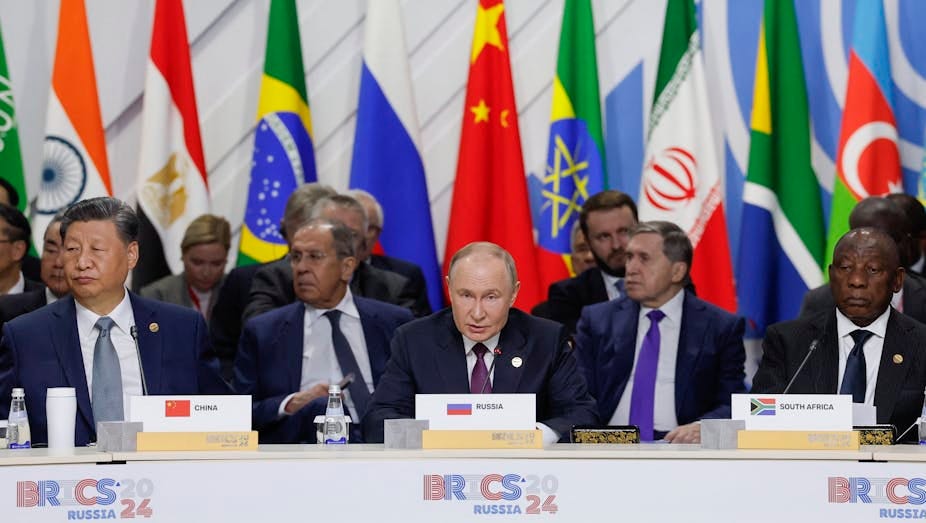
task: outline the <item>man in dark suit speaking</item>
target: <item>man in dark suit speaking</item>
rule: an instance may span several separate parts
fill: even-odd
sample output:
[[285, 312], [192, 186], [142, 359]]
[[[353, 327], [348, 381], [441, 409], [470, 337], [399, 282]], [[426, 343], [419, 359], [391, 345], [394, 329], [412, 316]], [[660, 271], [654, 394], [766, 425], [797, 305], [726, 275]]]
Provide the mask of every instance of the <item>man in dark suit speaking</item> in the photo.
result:
[[[345, 402], [357, 427], [389, 358], [389, 342], [398, 326], [412, 319], [411, 313], [404, 308], [353, 295], [348, 286], [357, 265], [353, 233], [346, 225], [328, 219], [314, 219], [293, 233], [289, 258], [294, 276], [294, 292], [299, 301], [259, 315], [249, 320], [244, 329], [235, 365], [235, 391], [252, 396], [252, 420], [262, 443], [315, 443], [314, 416], [325, 412], [329, 383], [336, 383], [352, 373], [354, 380], [345, 390]], [[361, 432], [352, 430], [351, 441], [356, 443]]]
[[227, 392], [218, 376], [218, 368], [208, 344], [208, 331], [201, 315], [192, 310], [141, 298], [125, 289], [125, 279], [139, 258], [138, 217], [129, 206], [114, 198], [102, 197], [77, 202], [65, 212], [61, 226], [64, 249], [64, 270], [72, 295], [6, 323], [0, 345], [0, 417], [7, 418], [12, 387], [25, 388], [33, 443], [47, 442], [45, 400], [47, 387], [75, 387], [77, 396], [76, 445], [83, 445], [96, 440], [96, 422], [124, 420], [130, 396], [146, 394], [187, 394]]
[[632, 231], [626, 250], [626, 297], [585, 307], [578, 325], [577, 352], [592, 395], [596, 398], [601, 419], [615, 425], [639, 425], [642, 442], [658, 439], [679, 443], [700, 443], [700, 419], [730, 417], [731, 394], [745, 392], [744, 371], [745, 353], [743, 343], [744, 321], [696, 297], [686, 289], [693, 253], [690, 239], [677, 225], [667, 222], [643, 222]]
[[[833, 262], [829, 268], [830, 285], [836, 308], [807, 317], [770, 326], [763, 343], [764, 354], [753, 382], [753, 393], [781, 393], [793, 377], [792, 393], [852, 394], [853, 402], [876, 406], [877, 423], [893, 423], [901, 432], [910, 426], [921, 412], [926, 384], [926, 326], [893, 309], [891, 303], [892, 294], [902, 287], [904, 275], [895, 241], [883, 231], [871, 228], [852, 229], [839, 240], [834, 250]], [[812, 346], [816, 347], [800, 374], [795, 377], [798, 368]]]
[[453, 256], [446, 279], [452, 307], [400, 327], [392, 340], [392, 355], [373, 397], [372, 404], [364, 422], [364, 434], [368, 442], [382, 442], [385, 419], [414, 417], [415, 394], [462, 393], [536, 393], [537, 424], [544, 434], [544, 443], [551, 443], [567, 436], [572, 425], [597, 423], [594, 401], [589, 394], [568, 342], [568, 332], [560, 324], [531, 316], [512, 307], [519, 288], [514, 261], [508, 252], [493, 243], [480, 242], [467, 245]]

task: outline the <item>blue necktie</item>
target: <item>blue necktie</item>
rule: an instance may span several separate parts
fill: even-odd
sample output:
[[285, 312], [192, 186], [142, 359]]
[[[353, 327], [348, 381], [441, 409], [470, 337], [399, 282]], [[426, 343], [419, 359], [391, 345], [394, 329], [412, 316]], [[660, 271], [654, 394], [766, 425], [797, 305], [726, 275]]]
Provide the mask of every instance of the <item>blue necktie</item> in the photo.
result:
[[615, 299], [619, 298], [625, 295], [625, 288], [624, 279], [622, 278], [620, 279], [619, 279], [614, 283], [614, 287], [617, 289], [618, 293]]
[[874, 333], [862, 329], [854, 330], [851, 334], [855, 344], [847, 359], [845, 370], [839, 394], [851, 394], [853, 397], [853, 403], [865, 403], [867, 375], [867, 370], [863, 347], [865, 343]]
[[331, 326], [332, 342], [337, 359], [343, 375], [354, 374], [355, 379], [348, 387], [355, 410], [356, 419], [354, 420], [357, 424], [365, 413], [371, 396], [352, 350], [339, 325], [339, 320], [342, 313], [338, 310], [330, 310], [324, 314], [328, 319]]
[[666, 316], [662, 311], [655, 309], [646, 314], [650, 321], [650, 326], [643, 340], [637, 360], [632, 391], [629, 419], [630, 424], [639, 427], [641, 441], [654, 441], [654, 396], [661, 338], [658, 324]]
[[94, 349], [92, 375], [92, 407], [95, 422], [120, 421], [124, 419], [122, 378], [120, 365], [117, 353], [111, 339], [111, 330], [115, 323], [111, 318], [104, 316], [99, 318], [94, 326], [100, 330]]

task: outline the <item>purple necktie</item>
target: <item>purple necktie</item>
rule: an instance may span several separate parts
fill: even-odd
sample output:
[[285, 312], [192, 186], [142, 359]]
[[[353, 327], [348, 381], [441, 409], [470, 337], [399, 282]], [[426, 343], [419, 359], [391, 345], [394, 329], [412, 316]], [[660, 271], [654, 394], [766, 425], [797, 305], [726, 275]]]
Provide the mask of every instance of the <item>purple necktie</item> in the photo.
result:
[[629, 418], [629, 424], [639, 426], [641, 441], [654, 441], [654, 395], [661, 338], [658, 323], [666, 316], [662, 311], [655, 309], [646, 314], [651, 322], [650, 326], [643, 340], [636, 363]]
[[487, 379], [489, 375], [485, 362], [484, 357], [488, 350], [486, 346], [481, 343], [477, 343], [472, 350], [477, 355], [477, 360], [472, 372], [471, 379], [471, 393], [479, 394], [492, 392], [492, 383]]

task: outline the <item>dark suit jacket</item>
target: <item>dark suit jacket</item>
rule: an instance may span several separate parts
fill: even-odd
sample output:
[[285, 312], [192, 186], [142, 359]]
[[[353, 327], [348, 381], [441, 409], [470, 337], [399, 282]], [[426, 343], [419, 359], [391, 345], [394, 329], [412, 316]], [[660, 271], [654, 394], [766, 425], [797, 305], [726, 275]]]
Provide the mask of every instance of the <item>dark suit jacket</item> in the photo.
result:
[[[926, 278], [914, 273], [907, 272], [904, 279], [902, 301], [904, 314], [922, 323], [926, 323]], [[825, 284], [807, 292], [804, 297], [799, 314], [799, 318], [808, 318], [823, 312], [832, 312], [835, 308], [835, 304], [829, 284]]]
[[548, 318], [561, 323], [566, 326], [569, 331], [574, 333], [583, 307], [593, 304], [608, 301], [608, 296], [603, 277], [600, 269], [593, 267], [574, 277], [554, 283], [549, 288], [547, 306]]
[[[245, 321], [261, 313], [293, 303], [296, 299], [293, 284], [292, 269], [288, 257], [265, 265], [255, 273], [248, 302], [243, 317]], [[423, 312], [415, 310], [416, 301], [412, 292], [408, 290], [408, 279], [399, 274], [379, 269], [364, 263], [357, 267], [350, 285], [353, 295], [372, 299], [406, 308], [414, 314]]]
[[405, 292], [414, 297], [415, 303], [413, 307], [413, 311], [417, 317], [422, 317], [432, 313], [428, 297], [428, 291], [423, 272], [419, 266], [413, 263], [397, 258], [384, 255], [372, 254], [369, 259], [370, 264], [374, 267], [387, 271], [397, 273], [409, 279]]
[[[745, 392], [744, 377], [745, 352], [743, 343], [744, 320], [703, 301], [686, 291], [684, 300], [675, 373], [675, 405], [678, 424], [684, 425], [702, 418], [730, 418], [731, 394]], [[591, 393], [597, 400], [599, 417], [605, 422], [611, 418], [623, 394], [634, 367], [640, 305], [626, 296], [619, 299], [587, 307], [583, 310], [576, 337], [577, 353]]]
[[[38, 310], [15, 319], [4, 325], [0, 352], [0, 417], [7, 417], [12, 387], [24, 387], [33, 443], [47, 443], [47, 428], [45, 408], [45, 396], [47, 387], [75, 387], [77, 397], [76, 444], [80, 446], [96, 440], [95, 426], [78, 335], [75, 302], [73, 297], [66, 297]], [[129, 293], [138, 332], [138, 343], [149, 394], [219, 394], [229, 392], [218, 377], [217, 366], [209, 346], [206, 327], [201, 315], [191, 310], [142, 298]], [[161, 327], [154, 333], [147, 326], [156, 322]]]
[[[260, 432], [260, 443], [288, 443], [315, 442], [314, 414], [324, 412], [324, 405], [320, 405], [321, 409], [305, 407], [297, 415], [278, 417], [279, 407], [286, 396], [300, 390], [303, 362], [305, 305], [300, 301], [257, 316], [246, 323], [235, 367], [234, 389], [239, 394], [252, 395], [252, 420], [254, 428]], [[411, 314], [403, 308], [355, 296], [354, 301], [360, 316], [371, 367], [374, 385], [378, 384], [390, 354], [389, 343], [396, 328], [412, 319]], [[360, 415], [353, 416], [359, 425]]]
[[[143, 287], [139, 292], [141, 296], [146, 298], [182, 306], [188, 308], [195, 308], [189, 293], [188, 286], [184, 273], [174, 275], [169, 275], [159, 279]], [[210, 300], [209, 307], [214, 309], [223, 282], [220, 280], [214, 289], [216, 295]], [[211, 319], [211, 310], [209, 310], [209, 316]]]
[[27, 253], [22, 260], [21, 265], [21, 270], [25, 279], [30, 280], [34, 283], [42, 281], [41, 276], [41, 263], [40, 259]]
[[24, 314], [31, 312], [47, 304], [47, 299], [45, 289], [22, 293], [0, 296], [0, 330], [4, 324], [13, 319]]
[[256, 264], [233, 268], [226, 276], [220, 289], [213, 308], [209, 327], [214, 349], [219, 359], [221, 374], [226, 381], [231, 381], [233, 376], [233, 367], [243, 323], [242, 317], [249, 298], [250, 290], [253, 278], [257, 271], [267, 264]]
[[[789, 392], [813, 394], [836, 394], [839, 377], [839, 353], [835, 309], [830, 311], [769, 326], [763, 341], [764, 354], [753, 381], [752, 391], [758, 393], [781, 393], [795, 373], [813, 341], [819, 339], [819, 346], [797, 378]], [[895, 425], [900, 433], [908, 428], [920, 414], [923, 403], [926, 384], [926, 326], [892, 309], [887, 325], [875, 391], [876, 419], [879, 424], [889, 423]], [[902, 359], [901, 363], [895, 363], [894, 358], [899, 355]], [[916, 438], [916, 431], [911, 431], [909, 438]]]
[[[516, 309], [510, 309], [507, 323], [501, 332], [499, 347], [504, 353], [496, 357], [492, 390], [496, 393], [536, 393], [536, 419], [568, 440], [571, 426], [598, 423], [594, 400], [589, 394], [567, 340], [568, 334], [563, 326], [547, 320], [533, 317]], [[367, 442], [382, 442], [384, 435], [383, 421], [387, 419], [414, 417], [415, 394], [470, 393], [470, 384], [462, 336], [454, 324], [451, 308], [447, 308], [426, 318], [420, 319], [398, 328], [392, 341], [392, 356], [374, 394], [370, 408], [363, 421], [364, 435]], [[520, 357], [525, 364], [517, 368], [510, 364], [513, 357]]]

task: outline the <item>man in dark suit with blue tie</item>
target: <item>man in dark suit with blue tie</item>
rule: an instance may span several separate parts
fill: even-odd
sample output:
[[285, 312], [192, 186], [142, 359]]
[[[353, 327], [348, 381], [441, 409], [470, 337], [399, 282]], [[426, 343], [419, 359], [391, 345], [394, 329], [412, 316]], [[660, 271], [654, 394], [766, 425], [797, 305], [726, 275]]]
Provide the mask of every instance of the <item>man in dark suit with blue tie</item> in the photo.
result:
[[571, 426], [596, 423], [595, 406], [577, 366], [566, 329], [560, 324], [531, 316], [512, 307], [519, 288], [514, 261], [508, 252], [495, 244], [479, 242], [467, 245], [452, 257], [447, 279], [451, 303], [450, 308], [400, 327], [392, 340], [392, 355], [373, 397], [372, 405], [363, 422], [365, 436], [368, 442], [382, 442], [384, 435], [384, 419], [413, 418], [415, 411], [415, 394], [472, 393], [532, 393], [536, 395], [536, 422], [546, 444], [568, 437]]
[[218, 375], [218, 365], [209, 347], [207, 329], [201, 315], [192, 310], [141, 298], [125, 289], [125, 279], [139, 258], [138, 219], [131, 207], [114, 198], [102, 197], [77, 202], [65, 212], [61, 226], [64, 249], [64, 272], [73, 297], [67, 297], [6, 323], [0, 345], [0, 417], [7, 417], [12, 387], [25, 387], [33, 443], [45, 443], [47, 439], [45, 400], [47, 387], [72, 387], [76, 389], [78, 412], [76, 423], [75, 444], [83, 445], [96, 440], [95, 422], [124, 420], [130, 396], [145, 394], [187, 394], [228, 392]]
[[357, 263], [353, 231], [342, 223], [326, 219], [314, 219], [296, 231], [292, 237], [289, 258], [292, 267], [294, 292], [299, 301], [259, 315], [248, 321], [243, 333], [235, 365], [234, 389], [239, 393], [252, 395], [252, 420], [262, 443], [285, 443], [316, 442], [314, 417], [325, 412], [329, 383], [338, 383], [343, 377], [353, 375], [353, 380], [345, 389], [345, 402], [355, 423], [350, 441], [360, 441], [359, 422], [370, 401], [370, 395], [380, 379], [389, 357], [389, 341], [398, 326], [412, 319], [411, 313], [405, 308], [355, 296], [350, 291], [349, 284]]
[[578, 325], [577, 352], [592, 395], [597, 399], [598, 413], [602, 420], [617, 425], [639, 425], [642, 442], [663, 438], [671, 443], [700, 443], [700, 420], [707, 418], [729, 418], [732, 393], [745, 392], [744, 371], [743, 320], [697, 298], [686, 289], [693, 253], [691, 241], [675, 223], [642, 222], [631, 233], [627, 249], [626, 276], [626, 297], [585, 308]]

